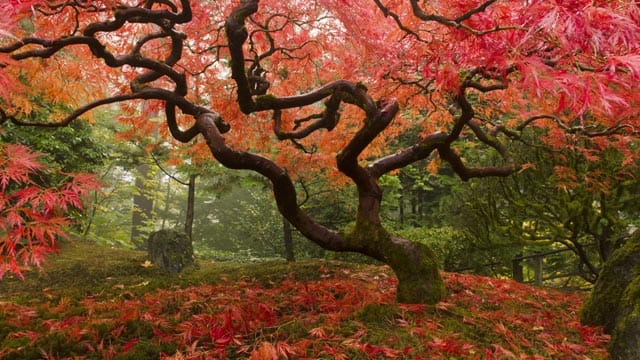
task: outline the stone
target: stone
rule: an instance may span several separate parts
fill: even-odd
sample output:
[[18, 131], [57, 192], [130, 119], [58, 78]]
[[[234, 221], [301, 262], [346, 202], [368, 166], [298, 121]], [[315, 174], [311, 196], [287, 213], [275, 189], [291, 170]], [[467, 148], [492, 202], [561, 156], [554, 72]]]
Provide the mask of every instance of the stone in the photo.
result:
[[193, 249], [190, 239], [183, 233], [175, 230], [164, 229], [151, 233], [147, 242], [149, 259], [155, 265], [173, 274], [179, 273], [186, 267], [193, 264], [194, 260]]

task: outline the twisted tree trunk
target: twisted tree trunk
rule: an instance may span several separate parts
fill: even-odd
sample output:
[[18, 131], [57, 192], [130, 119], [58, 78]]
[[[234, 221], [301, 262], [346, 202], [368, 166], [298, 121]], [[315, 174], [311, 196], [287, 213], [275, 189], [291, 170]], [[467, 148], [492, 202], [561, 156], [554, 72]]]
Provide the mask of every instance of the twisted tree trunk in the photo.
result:
[[405, 303], [437, 303], [445, 294], [445, 289], [437, 267], [437, 262], [434, 254], [426, 245], [415, 243], [390, 235], [382, 226], [379, 217], [381, 192], [374, 178], [370, 176], [363, 177], [366, 181], [357, 183], [359, 187], [359, 209], [355, 227], [347, 233], [340, 232], [326, 228], [314, 221], [298, 206], [296, 191], [292, 181], [285, 170], [270, 160], [259, 155], [232, 149], [227, 146], [216, 124], [220, 120], [216, 113], [204, 113], [197, 117], [197, 126], [205, 138], [214, 157], [225, 166], [234, 169], [251, 169], [269, 178], [273, 185], [273, 190], [278, 207], [283, 216], [306, 237], [325, 249], [342, 252], [356, 252], [372, 257], [389, 265], [395, 273], [399, 282], [397, 289], [397, 301]]
[[403, 303], [426, 303], [433, 304], [438, 302], [445, 296], [446, 290], [439, 272], [437, 258], [435, 254], [428, 246], [391, 235], [378, 223], [373, 223], [360, 217], [354, 229], [345, 236], [347, 242], [355, 248], [359, 247], [358, 252], [376, 259], [390, 266], [397, 277], [398, 281], [396, 297], [397, 301]]

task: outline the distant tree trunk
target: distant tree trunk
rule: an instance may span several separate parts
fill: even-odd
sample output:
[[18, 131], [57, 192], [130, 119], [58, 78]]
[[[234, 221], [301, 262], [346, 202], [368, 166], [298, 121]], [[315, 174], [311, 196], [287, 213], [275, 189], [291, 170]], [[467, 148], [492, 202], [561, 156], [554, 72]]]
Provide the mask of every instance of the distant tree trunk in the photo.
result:
[[283, 239], [285, 251], [285, 257], [288, 262], [294, 262], [295, 260], [293, 245], [293, 241], [291, 225], [289, 221], [282, 215], [283, 231]]
[[131, 241], [136, 247], [141, 249], [146, 247], [145, 246], [147, 235], [144, 229], [146, 220], [147, 221], [152, 218], [153, 200], [149, 193], [150, 189], [149, 183], [151, 174], [151, 168], [148, 164], [142, 163], [136, 166], [135, 191], [133, 198], [132, 226], [131, 233]]
[[188, 241], [192, 241], [192, 233], [194, 218], [195, 196], [195, 191], [196, 179], [198, 175], [193, 174], [189, 176], [188, 189], [188, 194], [186, 215], [185, 222], [185, 234], [187, 235]]
[[168, 217], [169, 211], [170, 198], [171, 190], [171, 181], [170, 178], [167, 182], [167, 187], [165, 201], [165, 205], [162, 217], [162, 220], [161, 229], [165, 229], [165, 225]]
[[512, 278], [516, 281], [522, 283], [524, 282], [524, 277], [522, 261], [522, 254], [518, 254], [512, 261]]
[[401, 194], [398, 200], [399, 210], [399, 223], [402, 225], [404, 225], [405, 221], [405, 215], [404, 217], [405, 212], [404, 199], [404, 195]]
[[86, 238], [89, 233], [91, 229], [92, 224], [97, 212], [98, 204], [98, 192], [94, 190], [93, 194], [93, 198], [91, 204], [91, 208], [89, 212], [88, 213], [88, 219], [82, 232], [83, 238]]

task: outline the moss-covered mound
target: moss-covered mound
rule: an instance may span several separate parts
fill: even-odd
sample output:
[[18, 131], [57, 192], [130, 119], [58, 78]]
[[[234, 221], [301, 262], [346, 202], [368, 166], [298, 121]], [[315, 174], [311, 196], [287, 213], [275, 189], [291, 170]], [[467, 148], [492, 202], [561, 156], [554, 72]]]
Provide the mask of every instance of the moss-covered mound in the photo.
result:
[[153, 264], [173, 274], [179, 273], [186, 267], [193, 264], [194, 260], [194, 254], [191, 241], [185, 234], [175, 230], [164, 229], [152, 233], [147, 242], [149, 258]]

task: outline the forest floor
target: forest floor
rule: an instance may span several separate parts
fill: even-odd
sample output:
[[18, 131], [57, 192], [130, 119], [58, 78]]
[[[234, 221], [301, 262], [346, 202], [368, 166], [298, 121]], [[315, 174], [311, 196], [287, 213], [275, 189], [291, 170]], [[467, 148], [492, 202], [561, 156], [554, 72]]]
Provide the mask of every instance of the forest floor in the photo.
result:
[[165, 274], [147, 263], [143, 252], [111, 249], [78, 241], [64, 245], [59, 255], [50, 258], [43, 271], [26, 273], [25, 281], [7, 276], [0, 283], [0, 359], [384, 359], [605, 359], [608, 337], [599, 329], [581, 326], [577, 315], [585, 294], [532, 287], [508, 280], [443, 272], [449, 296], [436, 306], [402, 305], [394, 302], [396, 279], [387, 267], [324, 261], [274, 262], [250, 264], [218, 263], [200, 260], [197, 266], [177, 276]]

